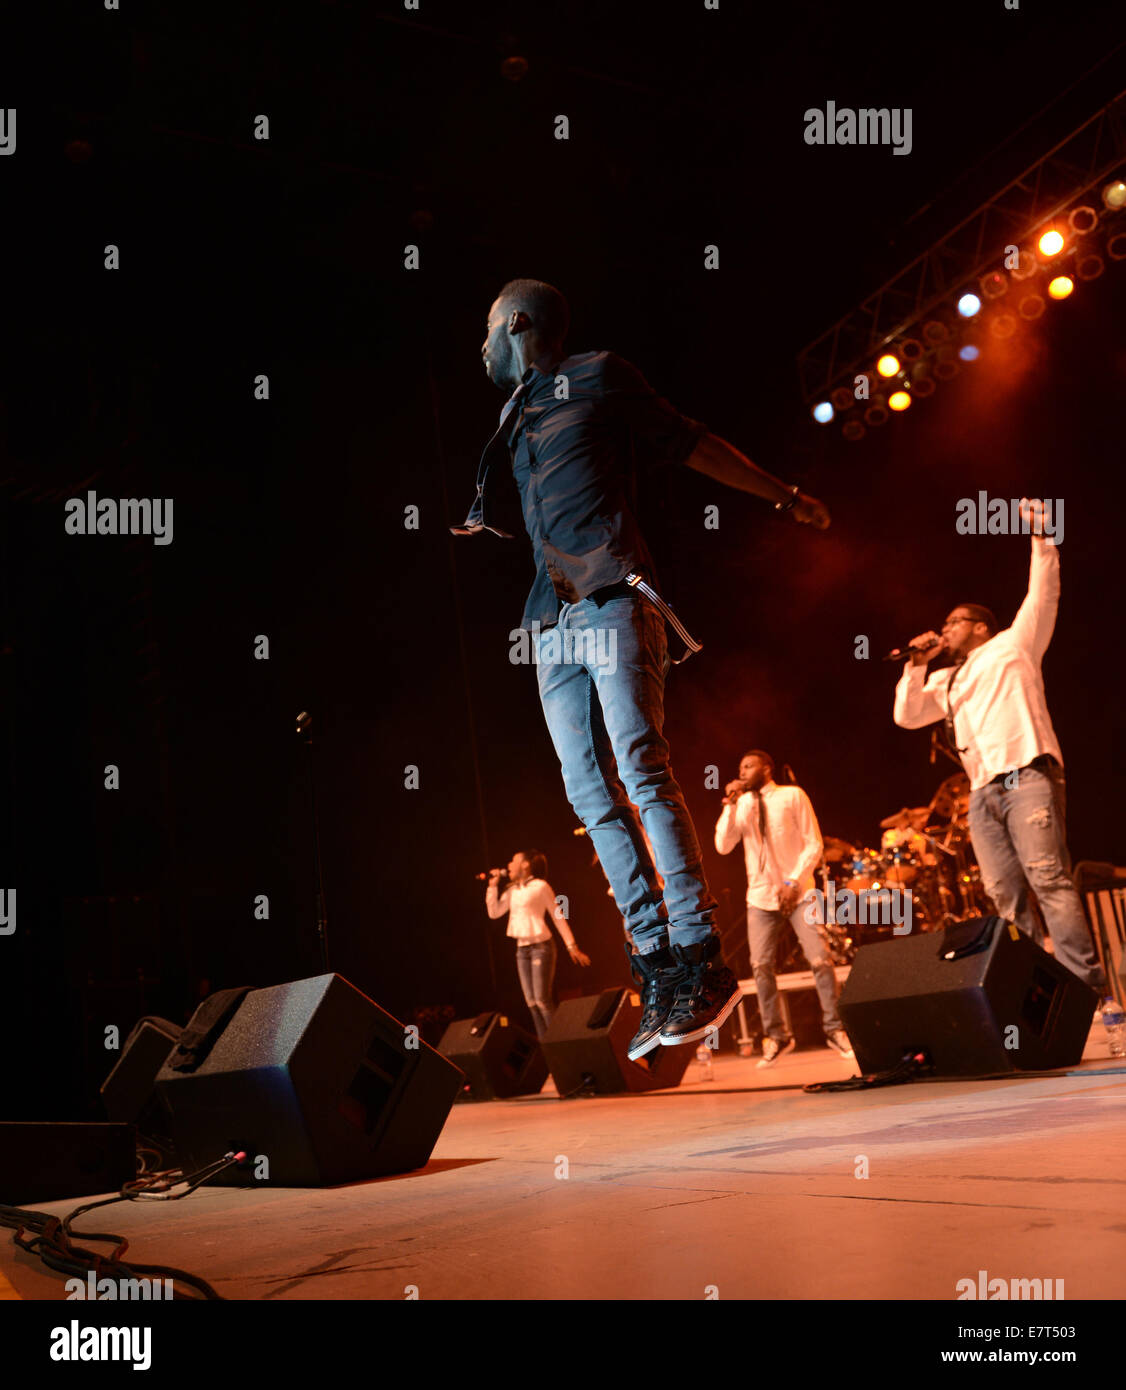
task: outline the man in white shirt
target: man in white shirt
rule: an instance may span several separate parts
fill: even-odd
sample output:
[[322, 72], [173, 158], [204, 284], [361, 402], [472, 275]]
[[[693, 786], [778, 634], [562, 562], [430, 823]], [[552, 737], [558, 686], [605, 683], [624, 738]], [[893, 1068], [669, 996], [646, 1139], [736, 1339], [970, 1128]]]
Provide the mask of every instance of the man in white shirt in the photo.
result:
[[779, 786], [773, 779], [773, 759], [757, 748], [741, 758], [738, 778], [727, 784], [722, 810], [715, 831], [715, 847], [720, 854], [727, 854], [743, 839], [748, 883], [746, 899], [749, 943], [760, 1012], [765, 1034], [760, 1067], [768, 1066], [796, 1045], [782, 1019], [775, 974], [778, 941], [788, 919], [812, 970], [821, 1005], [827, 1044], [846, 1058], [854, 1056], [837, 1010], [837, 981], [821, 932], [813, 872], [823, 857], [823, 841], [810, 800], [803, 790], [795, 785]]
[[[1028, 887], [1034, 889], [1059, 961], [1105, 996], [1107, 986], [1072, 878], [1065, 823], [1065, 780], [1061, 750], [1047, 710], [1041, 663], [1053, 632], [1060, 593], [1060, 561], [1055, 541], [1043, 536], [1039, 504], [1023, 501], [1022, 514], [1032, 527], [1029, 590], [1010, 627], [1001, 631], [991, 610], [975, 604], [960, 604], [951, 611], [940, 634], [922, 633], [909, 644], [914, 650], [896, 687], [894, 719], [902, 728], [918, 728], [941, 719], [970, 779], [969, 829], [985, 887], [999, 914], [1035, 939], [1035, 927], [1028, 900]], [[955, 664], [927, 675], [926, 664], [943, 650], [949, 653]]]

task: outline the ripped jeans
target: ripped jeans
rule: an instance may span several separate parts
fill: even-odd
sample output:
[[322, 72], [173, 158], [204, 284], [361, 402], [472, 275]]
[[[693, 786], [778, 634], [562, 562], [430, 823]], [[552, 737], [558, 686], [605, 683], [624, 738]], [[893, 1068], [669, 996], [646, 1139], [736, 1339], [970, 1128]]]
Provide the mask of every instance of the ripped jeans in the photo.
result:
[[1028, 900], [1029, 886], [1034, 890], [1052, 940], [1055, 958], [1080, 978], [1104, 995], [1107, 987], [1081, 903], [1071, 877], [1071, 862], [1066, 842], [1064, 770], [1052, 758], [1043, 758], [1019, 770], [1019, 786], [1008, 790], [1000, 780], [970, 792], [969, 830], [986, 889], [1000, 916], [1015, 923], [1021, 931], [1035, 939], [1034, 922]]
[[[538, 633], [536, 659], [540, 698], [572, 808], [586, 828], [629, 933], [642, 954], [669, 945], [694, 945], [713, 935], [716, 904], [706, 882], [699, 842], [681, 789], [674, 776], [663, 731], [665, 676], [669, 666], [664, 618], [637, 592], [614, 586], [577, 602], [561, 604], [557, 626]], [[560, 643], [560, 633], [573, 643], [570, 655]], [[640, 832], [642, 824], [653, 847], [653, 858]], [[609, 649], [612, 661], [592, 655]], [[640, 825], [630, 803], [640, 811]]]
[[537, 1038], [542, 1039], [548, 1030], [554, 1010], [553, 985], [557, 953], [554, 937], [541, 942], [518, 944], [516, 951], [518, 975], [525, 1001], [531, 1015]]

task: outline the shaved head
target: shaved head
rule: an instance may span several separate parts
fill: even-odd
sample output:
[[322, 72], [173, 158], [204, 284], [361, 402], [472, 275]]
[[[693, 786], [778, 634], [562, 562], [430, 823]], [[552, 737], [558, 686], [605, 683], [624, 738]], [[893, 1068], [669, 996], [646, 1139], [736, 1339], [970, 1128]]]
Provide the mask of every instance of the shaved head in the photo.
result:
[[527, 315], [531, 327], [544, 342], [556, 346], [561, 346], [566, 337], [570, 322], [569, 307], [564, 297], [554, 286], [540, 280], [520, 278], [507, 282], [498, 293], [497, 300], [506, 311], [519, 310]]
[[567, 302], [557, 289], [544, 282], [531, 279], [514, 279], [504, 285], [489, 310], [486, 328], [486, 337], [481, 349], [484, 366], [491, 381], [506, 392], [514, 391], [529, 365], [539, 365], [542, 370], [548, 370], [560, 357], [570, 318]]

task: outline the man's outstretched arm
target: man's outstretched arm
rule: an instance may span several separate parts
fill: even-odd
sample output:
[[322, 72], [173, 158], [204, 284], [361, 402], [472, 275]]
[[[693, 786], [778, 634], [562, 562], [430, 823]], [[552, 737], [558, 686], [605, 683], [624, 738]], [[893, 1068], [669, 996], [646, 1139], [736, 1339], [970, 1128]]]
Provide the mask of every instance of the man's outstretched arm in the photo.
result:
[[[685, 460], [686, 465], [726, 485], [763, 498], [773, 503], [789, 503], [794, 489], [759, 467], [725, 440], [711, 433], [706, 433], [700, 439], [695, 449]], [[788, 509], [796, 521], [813, 525], [821, 531], [831, 525], [828, 509], [817, 499], [799, 491], [793, 507]]]
[[1030, 574], [1027, 594], [1009, 630], [1011, 636], [1038, 661], [1042, 661], [1052, 636], [1057, 615], [1060, 595], [1060, 563], [1056, 540], [1043, 533], [1043, 505], [1035, 500], [1022, 499], [1020, 515], [1032, 525]]

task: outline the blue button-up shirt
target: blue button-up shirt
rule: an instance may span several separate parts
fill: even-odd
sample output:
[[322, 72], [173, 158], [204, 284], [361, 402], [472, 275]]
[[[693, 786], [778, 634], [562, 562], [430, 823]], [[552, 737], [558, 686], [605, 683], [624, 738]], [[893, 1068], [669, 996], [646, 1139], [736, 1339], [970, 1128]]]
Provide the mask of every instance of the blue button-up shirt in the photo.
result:
[[490, 529], [504, 535], [498, 493], [506, 463], [510, 463], [536, 564], [536, 577], [526, 603], [521, 627], [554, 625], [562, 602], [575, 602], [624, 579], [633, 570], [655, 580], [654, 566], [635, 516], [638, 468], [684, 463], [706, 431], [706, 426], [684, 416], [652, 389], [635, 366], [605, 350], [563, 358], [549, 374], [530, 366], [522, 378], [525, 389], [510, 417], [486, 447], [479, 468], [477, 497], [458, 535]]

